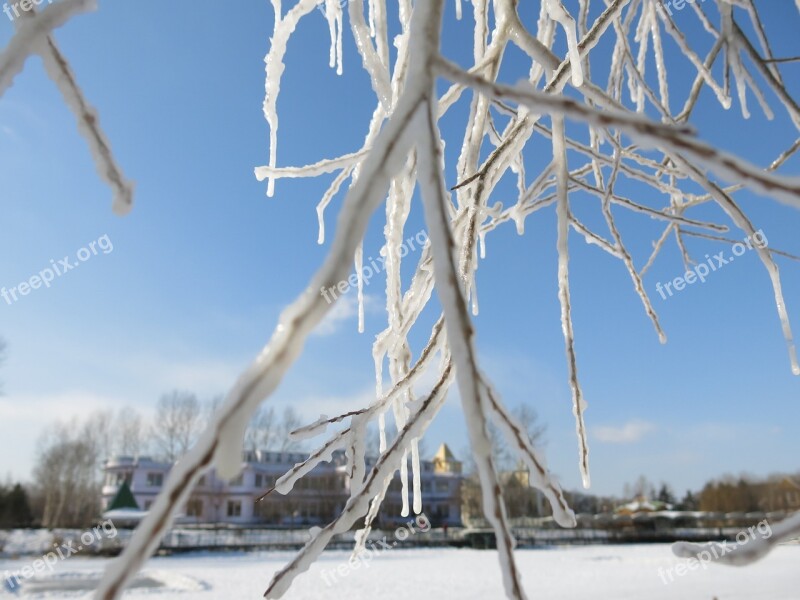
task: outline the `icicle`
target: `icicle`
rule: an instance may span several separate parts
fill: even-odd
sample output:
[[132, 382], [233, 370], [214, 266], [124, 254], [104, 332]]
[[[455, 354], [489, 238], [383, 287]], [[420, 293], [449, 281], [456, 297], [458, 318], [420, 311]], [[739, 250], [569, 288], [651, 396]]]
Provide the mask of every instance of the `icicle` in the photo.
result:
[[342, 7], [337, 3], [337, 8], [336, 15], [338, 24], [337, 29], [336, 51], [337, 53], [337, 75], [342, 75], [343, 71], [343, 46], [342, 39], [343, 35], [342, 31], [343, 27], [343, 18]]
[[376, 34], [375, 18], [376, 4], [379, 0], [368, 0], [368, 13], [370, 37], [375, 38]]
[[522, 208], [521, 204], [516, 204], [509, 210], [509, 215], [514, 222], [516, 226], [516, 230], [518, 235], [523, 235], [525, 231], [525, 215]]
[[321, 201], [317, 206], [316, 211], [318, 219], [318, 239], [317, 241], [318, 245], [323, 245], [325, 240], [325, 232], [326, 234], [324, 216], [325, 205], [324, 207]]
[[[400, 468], [400, 474], [402, 503], [401, 516], [405, 517], [410, 514], [409, 503], [408, 478], [408, 451], [404, 450]], [[396, 398], [393, 403], [393, 410], [397, 431], [400, 432], [405, 428], [409, 416], [408, 409], [403, 401], [409, 397], [409, 393], [407, 391], [404, 395]]]
[[644, 80], [646, 73], [646, 60], [649, 46], [648, 25], [651, 15], [650, 11], [644, 11], [636, 31], [634, 40], [640, 43], [637, 57], [636, 72], [637, 70], [641, 78], [636, 80], [636, 96], [634, 100], [636, 103], [638, 113], [644, 113], [645, 105], [645, 85]]
[[653, 48], [656, 60], [656, 67], [659, 84], [659, 91], [661, 103], [666, 110], [670, 113], [670, 104], [668, 86], [667, 69], [664, 55], [662, 42], [657, 18], [655, 14], [655, 10], [654, 6], [651, 10], [650, 26], [653, 42]]
[[386, 426], [385, 413], [381, 413], [379, 417], [379, 451], [381, 455], [386, 451], [387, 447]]
[[358, 309], [358, 333], [364, 333], [364, 304], [363, 281], [363, 240], [357, 247], [355, 255], [355, 268], [357, 276], [357, 287]]
[[366, 434], [367, 428], [366, 415], [363, 414], [353, 417], [351, 426], [352, 430], [352, 435], [348, 449], [350, 449], [351, 471], [351, 475], [350, 496], [352, 497], [359, 493], [363, 488], [366, 471]]
[[412, 461], [413, 483], [413, 509], [415, 514], [420, 514], [422, 510], [421, 477], [421, 471], [419, 447], [419, 438], [412, 439]]
[[566, 35], [568, 47], [568, 52], [570, 60], [572, 82], [575, 87], [579, 87], [583, 85], [583, 74], [577, 36], [576, 25], [575, 20], [566, 10], [559, 0], [545, 0], [548, 13], [552, 19], [559, 23], [563, 28]]
[[[265, 95], [263, 110], [266, 119], [269, 125], [270, 147], [270, 159], [269, 166], [275, 169], [277, 158], [277, 139], [279, 123], [277, 111], [277, 99], [280, 93], [281, 78], [285, 69], [284, 59], [287, 49], [288, 40], [302, 17], [314, 10], [317, 4], [317, 0], [300, 0], [283, 19], [276, 13], [270, 49], [265, 59], [266, 66]], [[267, 197], [274, 197], [275, 178], [269, 177], [267, 187]]]
[[324, 214], [325, 210], [333, 198], [338, 192], [343, 182], [349, 178], [353, 172], [354, 168], [353, 166], [342, 171], [335, 179], [318, 204], [316, 209], [318, 220], [318, 225], [319, 229], [318, 236], [318, 244], [324, 244], [326, 230], [325, 229]]
[[[462, 0], [455, 0], [456, 17], [458, 21], [462, 19]], [[800, 0], [796, 0], [799, 2], [800, 4]]]
[[737, 60], [733, 61], [733, 69], [735, 76], [738, 97], [741, 105], [742, 114], [744, 119], [750, 119], [750, 113], [747, 104], [745, 79], [741, 62], [737, 57]]
[[734, 76], [738, 98], [740, 102], [742, 114], [744, 119], [750, 119], [750, 113], [747, 105], [746, 88], [746, 74], [737, 48], [735, 48], [733, 43], [728, 43], [728, 54], [729, 60]]
[[407, 451], [403, 453], [400, 470], [401, 490], [401, 500], [402, 504], [401, 513], [402, 518], [410, 515], [408, 484], [408, 453]]
[[473, 316], [479, 316], [479, 309], [478, 296], [476, 282], [475, 272], [473, 271], [470, 276], [470, 283], [469, 287], [470, 295], [471, 307]]
[[750, 114], [747, 106], [746, 89], [746, 78], [744, 66], [742, 64], [738, 46], [734, 39], [733, 31], [734, 26], [732, 12], [732, 7], [729, 3], [720, 7], [723, 37], [727, 39], [726, 52], [727, 59], [734, 76], [738, 98], [740, 102], [742, 114], [744, 119], [750, 119]]
[[568, 169], [564, 118], [553, 116], [553, 133], [552, 137], [553, 151], [553, 162], [555, 166], [558, 183], [558, 202], [557, 206], [558, 232], [557, 246], [558, 250], [558, 294], [561, 307], [562, 328], [566, 347], [568, 367], [573, 403], [573, 411], [576, 421], [576, 431], [579, 442], [579, 466], [584, 488], [590, 488], [587, 434], [584, 419], [584, 414], [587, 405], [582, 392], [578, 377], [575, 353], [569, 282], [569, 253], [568, 238], [569, 230]]
[[325, 17], [328, 22], [331, 41], [329, 60], [329, 66], [332, 68], [336, 67], [337, 76], [342, 74], [342, 37], [343, 17], [342, 4], [337, 0], [325, 0]]

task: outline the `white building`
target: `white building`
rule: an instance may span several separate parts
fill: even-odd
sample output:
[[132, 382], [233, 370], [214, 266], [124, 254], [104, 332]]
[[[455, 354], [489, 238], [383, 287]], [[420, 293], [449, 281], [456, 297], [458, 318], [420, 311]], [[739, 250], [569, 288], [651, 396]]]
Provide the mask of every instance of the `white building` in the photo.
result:
[[[256, 524], [288, 527], [324, 524], [331, 521], [341, 512], [350, 495], [350, 482], [344, 452], [335, 453], [331, 462], [321, 464], [297, 483], [291, 493], [284, 496], [275, 491], [260, 502], [255, 501], [274, 485], [276, 480], [296, 464], [307, 459], [307, 454], [258, 451], [244, 453], [242, 473], [230, 483], [220, 480], [212, 470], [202, 478], [183, 510], [182, 521], [201, 523]], [[421, 461], [421, 480], [423, 496], [423, 510], [434, 526], [461, 524], [461, 466], [444, 443], [432, 461]], [[115, 497], [121, 485], [126, 481], [140, 509], [149, 510], [161, 490], [172, 465], [147, 458], [122, 456], [108, 460], [104, 468], [105, 478], [102, 490], [103, 506], [107, 507]], [[405, 521], [401, 516], [402, 498], [399, 474], [396, 474], [387, 494], [379, 519], [379, 524], [393, 525]], [[368, 467], [375, 461], [367, 459]]]

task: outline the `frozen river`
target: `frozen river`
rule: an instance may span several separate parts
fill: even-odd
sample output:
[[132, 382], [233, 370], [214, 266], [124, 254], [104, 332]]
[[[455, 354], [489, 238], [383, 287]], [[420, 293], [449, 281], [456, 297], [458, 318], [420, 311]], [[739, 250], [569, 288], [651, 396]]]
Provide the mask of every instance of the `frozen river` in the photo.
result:
[[[552, 600], [739, 600], [800, 600], [800, 545], [783, 546], [757, 564], [744, 568], [710, 564], [707, 569], [675, 570], [686, 561], [673, 556], [668, 545], [644, 545], [564, 547], [536, 550], [519, 550], [517, 555], [529, 598]], [[384, 550], [369, 563], [354, 569], [347, 566], [348, 552], [328, 551], [310, 571], [300, 576], [291, 592], [284, 597], [290, 600], [312, 600], [333, 599], [354, 600], [397, 599], [432, 600], [503, 599], [496, 552], [465, 549], [399, 549]], [[126, 598], [225, 600], [259, 600], [273, 573], [294, 555], [289, 552], [265, 552], [248, 554], [210, 554], [164, 557], [152, 559]], [[106, 560], [73, 557], [57, 565], [47, 580], [24, 580], [18, 595], [23, 598], [88, 598], [87, 590], [101, 571]], [[30, 564], [30, 560], [0, 561], [0, 573]], [[13, 597], [9, 592], [0, 592], [0, 597]]]

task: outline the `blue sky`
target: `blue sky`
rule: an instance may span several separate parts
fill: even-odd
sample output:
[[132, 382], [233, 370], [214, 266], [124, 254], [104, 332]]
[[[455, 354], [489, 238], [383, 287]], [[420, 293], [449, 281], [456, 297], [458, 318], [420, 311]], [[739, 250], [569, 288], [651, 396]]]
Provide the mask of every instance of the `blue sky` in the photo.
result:
[[[280, 310], [303, 289], [328, 248], [317, 244], [316, 204], [329, 179], [280, 181], [271, 199], [251, 171], [268, 160], [268, 129], [262, 113], [264, 67], [273, 20], [268, 2], [243, 3], [232, 10], [219, 3], [174, 0], [170, 2], [102, 2], [100, 11], [76, 19], [55, 35], [88, 97], [97, 108], [120, 164], [137, 185], [134, 211], [124, 219], [112, 215], [110, 192], [99, 180], [72, 118], [37, 60], [32, 60], [0, 103], [0, 254], [0, 286], [11, 287], [106, 234], [113, 243], [113, 252], [97, 255], [53, 283], [9, 305], [0, 300], [0, 333], [8, 342], [8, 359], [0, 371], [0, 475], [28, 478], [40, 430], [52, 419], [83, 415], [92, 409], [134, 406], [146, 413], [164, 391], [184, 387], [205, 397], [224, 392], [270, 336]], [[657, 296], [655, 285], [683, 274], [682, 263], [673, 243], [644, 280], [670, 341], [660, 345], [621, 264], [571, 235], [573, 303], [580, 373], [586, 395], [594, 492], [620, 494], [624, 483], [644, 474], [654, 482], [669, 481], [680, 493], [722, 473], [795, 471], [800, 444], [793, 424], [800, 420], [800, 379], [792, 376], [766, 272], [752, 252], [666, 301]], [[487, 255], [478, 272], [480, 307], [477, 342], [483, 364], [509, 405], [531, 403], [547, 427], [547, 454], [552, 468], [567, 488], [578, 488], [577, 453], [556, 290], [555, 215], [548, 209], [529, 221], [522, 237], [508, 224], [488, 238]], [[304, 20], [290, 46], [280, 106], [279, 165], [302, 165], [359, 148], [373, 103], [351, 37], [345, 36], [344, 76], [328, 68], [327, 23], [316, 11]], [[382, 282], [371, 281], [366, 334], [358, 335], [351, 297], [315, 336], [270, 403], [292, 404], [308, 419], [362, 406], [371, 399], [374, 378], [370, 350], [374, 334], [383, 329]], [[763, 166], [798, 136], [779, 104], [769, 97], [777, 119], [768, 124], [751, 96], [752, 119], [743, 122], [736, 103], [726, 114], [705, 90], [694, 123], [700, 137]], [[736, 195], [774, 247], [799, 254], [796, 232], [800, 214], [746, 191]], [[800, 18], [791, 1], [760, 3], [776, 56], [796, 56]], [[426, 436], [429, 451], [445, 441], [462, 456], [468, 446], [457, 398], [452, 398]], [[640, 267], [661, 228], [651, 221], [618, 212], [620, 227]], [[779, 258], [790, 316], [800, 332], [800, 265]], [[470, 21], [455, 22], [449, 5], [446, 49], [455, 58], [470, 50]], [[468, 107], [463, 101], [443, 123], [444, 136], [457, 141]], [[675, 103], [681, 102], [692, 80], [685, 62], [671, 72]], [[688, 37], [709, 45], [688, 8], [674, 17]], [[376, 257], [382, 224], [380, 213], [372, 221], [365, 253]], [[689, 250], [699, 259], [724, 247], [690, 238]], [[575, 198], [575, 211], [594, 225], [593, 203]], [[782, 69], [796, 94], [799, 67], [790, 63]], [[729, 223], [719, 210], [703, 209], [694, 215]], [[0, 18], [0, 45], [6, 44], [14, 28]], [[407, 232], [412, 235], [423, 227], [418, 205]], [[328, 209], [329, 235], [341, 196]], [[800, 173], [796, 157], [785, 165], [783, 173]]]

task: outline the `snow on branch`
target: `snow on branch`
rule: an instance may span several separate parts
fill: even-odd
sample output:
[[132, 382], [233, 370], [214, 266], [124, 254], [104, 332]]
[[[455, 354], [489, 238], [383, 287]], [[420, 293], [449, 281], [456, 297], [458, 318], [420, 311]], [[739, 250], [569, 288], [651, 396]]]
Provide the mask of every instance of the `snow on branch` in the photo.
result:
[[66, 103], [78, 120], [78, 129], [90, 149], [98, 174], [114, 192], [113, 203], [113, 211], [119, 215], [126, 215], [132, 208], [134, 187], [124, 176], [112, 153], [108, 139], [100, 127], [96, 110], [87, 102], [68, 63], [52, 39], [48, 38], [40, 53], [46, 70], [51, 79], [56, 83]]
[[[278, 165], [278, 109], [288, 41], [321, 0], [298, 0], [285, 12], [280, 0], [272, 0], [276, 20], [266, 60], [264, 112], [269, 128], [269, 163], [254, 170], [272, 197], [278, 180], [330, 176], [330, 183], [318, 203], [319, 243], [325, 243], [324, 213], [336, 195], [344, 195], [335, 235], [323, 264], [297, 299], [284, 311], [269, 343], [238, 379], [196, 447], [173, 469], [159, 498], [122, 555], [109, 567], [96, 598], [114, 600], [143, 564], [205, 470], [213, 466], [224, 478], [237, 475], [243, 434], [250, 416], [273, 392], [302, 350], [305, 340], [331, 307], [316, 290], [330, 287], [364, 265], [366, 224], [380, 205], [384, 207], [386, 326], [374, 340], [375, 400], [334, 417], [323, 416], [292, 434], [308, 440], [339, 424], [268, 493], [286, 493], [317, 465], [344, 450], [352, 491], [343, 513], [327, 526], [312, 532], [311, 540], [270, 583], [265, 596], [280, 598], [336, 535], [361, 522], [355, 538], [358, 553], [382, 505], [389, 484], [399, 470], [405, 514], [422, 511], [419, 440], [436, 417], [453, 382], [457, 384], [487, 517], [496, 534], [506, 597], [522, 600], [527, 596], [514, 557], [514, 541], [486, 428], [492, 422], [529, 470], [531, 485], [543, 491], [560, 526], [574, 526], [575, 518], [556, 479], [481, 371], [473, 316], [479, 312], [477, 268], [495, 232], [508, 222], [522, 236], [527, 220], [548, 209], [556, 212], [558, 276], [553, 285], [559, 298], [579, 452], [578, 467], [586, 487], [590, 482], [584, 388], [580, 374], [570, 286], [570, 236], [576, 235], [621, 263], [659, 339], [667, 338], [644, 286], [644, 277], [672, 240], [688, 262], [686, 235], [719, 244], [732, 226], [752, 235], [756, 228], [733, 196], [745, 187], [793, 208], [800, 208], [800, 178], [785, 175], [784, 164], [800, 149], [800, 139], [764, 168], [697, 139], [690, 124], [702, 91], [708, 88], [724, 111], [738, 101], [743, 118], [749, 114], [745, 103], [750, 90], [767, 118], [782, 111], [800, 132], [800, 109], [784, 82], [782, 61], [775, 58], [753, 1], [710, 0], [683, 15], [700, 20], [701, 42], [687, 38], [656, 0], [610, 0], [592, 23], [588, 0], [540, 0], [537, 22], [521, 18], [515, 0], [473, 0], [472, 64], [456, 64], [442, 53], [440, 38], [445, 0], [347, 2], [347, 11], [335, 0], [323, 0], [330, 34], [329, 63], [338, 75], [344, 71], [343, 35], [351, 36], [375, 101], [360, 149], [342, 148], [335, 157], [296, 167]], [[617, 224], [620, 213], [664, 224], [651, 250], [641, 260], [630, 250]], [[771, 284], [793, 371], [799, 373], [789, 316], [772, 248], [757, 251]], [[418, 190], [429, 236], [412, 270], [397, 252], [408, 229]], [[460, 141], [443, 137], [439, 124], [457, 104], [469, 109]], [[598, 206], [607, 229], [598, 232], [577, 217], [572, 205], [577, 196]], [[520, 83], [503, 81], [509, 44], [517, 46], [526, 75]], [[380, 457], [368, 468], [364, 434], [369, 424], [379, 425]], [[410, 341], [430, 314], [435, 318], [426, 347], [415, 358]], [[691, 71], [684, 98], [670, 83], [675, 60]], [[545, 167], [530, 171], [542, 152], [534, 142], [548, 144], [553, 153]], [[416, 398], [424, 373], [437, 372], [431, 391]], [[627, 182], [650, 188], [646, 199], [626, 194]], [[395, 10], [400, 32], [390, 38], [389, 9]], [[4, 53], [0, 59], [0, 81], [13, 61]], [[399, 433], [390, 440], [386, 419], [393, 419]], [[503, 179], [516, 183], [509, 197]], [[441, 79], [452, 84], [438, 95]]]
[[12, 84], [15, 76], [21, 72], [27, 59], [39, 51], [52, 31], [61, 26], [78, 14], [91, 11], [96, 9], [96, 0], [64, 0], [48, 6], [38, 14], [28, 10], [23, 12], [28, 18], [21, 18], [18, 22], [18, 29], [7, 46], [0, 54], [0, 98]]
[[96, 0], [63, 0], [46, 8], [41, 12], [23, 11], [18, 22], [18, 29], [8, 46], [0, 55], [0, 98], [11, 85], [15, 76], [21, 71], [28, 57], [36, 53], [42, 58], [46, 72], [59, 88], [66, 104], [76, 117], [80, 134], [86, 141], [92, 156], [99, 176], [113, 191], [113, 211], [122, 216], [130, 211], [133, 201], [133, 184], [126, 179], [112, 153], [108, 139], [100, 127], [97, 112], [86, 100], [68, 62], [58, 48], [51, 34], [54, 29], [65, 24], [73, 15], [96, 9]]
[[[732, 566], [745, 566], [762, 559], [780, 543], [793, 539], [800, 535], [800, 511], [778, 523], [770, 526], [768, 537], [752, 538], [747, 538], [747, 542], [733, 547], [717, 543], [699, 544], [684, 542], [677, 542], [672, 545], [673, 554], [682, 558], [696, 558], [705, 553], [710, 556], [712, 551], [716, 562]], [[761, 533], [761, 528], [759, 523], [759, 533]]]

